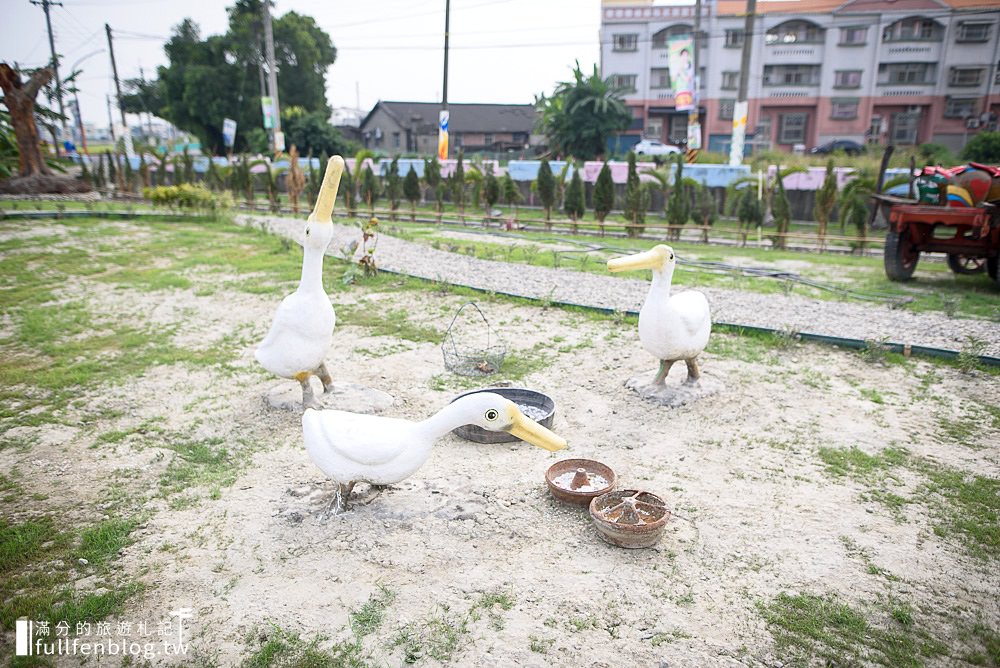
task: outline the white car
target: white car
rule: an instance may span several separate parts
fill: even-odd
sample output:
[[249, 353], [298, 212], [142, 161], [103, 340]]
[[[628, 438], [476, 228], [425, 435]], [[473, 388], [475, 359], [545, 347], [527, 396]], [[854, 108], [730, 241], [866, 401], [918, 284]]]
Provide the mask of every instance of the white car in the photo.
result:
[[633, 151], [638, 155], [656, 156], [669, 155], [680, 153], [682, 151], [678, 146], [666, 144], [653, 140], [644, 139], [640, 141], [633, 147]]

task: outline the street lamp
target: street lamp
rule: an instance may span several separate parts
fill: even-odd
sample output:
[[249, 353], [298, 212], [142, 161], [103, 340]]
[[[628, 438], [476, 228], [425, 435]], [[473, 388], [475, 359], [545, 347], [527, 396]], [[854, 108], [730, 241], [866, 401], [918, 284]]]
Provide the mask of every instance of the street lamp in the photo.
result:
[[[74, 103], [76, 111], [79, 131], [80, 131], [81, 142], [84, 153], [90, 155], [87, 149], [86, 138], [82, 120], [82, 115], [80, 111], [78, 95], [78, 86], [74, 85]], [[76, 67], [85, 60], [91, 57], [105, 52], [105, 49], [98, 49], [79, 58], [70, 68], [71, 77], [76, 70]]]

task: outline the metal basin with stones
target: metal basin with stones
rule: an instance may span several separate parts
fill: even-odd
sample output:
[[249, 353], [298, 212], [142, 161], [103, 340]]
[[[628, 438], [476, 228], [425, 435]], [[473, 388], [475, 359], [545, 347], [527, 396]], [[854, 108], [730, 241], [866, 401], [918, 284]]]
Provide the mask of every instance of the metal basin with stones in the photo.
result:
[[615, 491], [596, 497], [590, 502], [590, 513], [594, 524], [603, 539], [615, 545], [627, 548], [642, 548], [654, 546], [662, 536], [670, 514], [663, 499], [649, 492], [631, 489]]
[[[524, 388], [497, 387], [480, 389], [464, 393], [456, 397], [452, 401], [468, 395], [483, 392], [489, 392], [497, 394], [517, 404], [523, 414], [546, 428], [551, 428], [553, 422], [555, 407], [555, 401], [548, 396], [540, 392]], [[465, 425], [452, 430], [456, 435], [464, 439], [480, 443], [503, 443], [520, 441], [517, 437], [505, 431], [496, 432], [487, 430], [475, 425]]]
[[603, 463], [588, 459], [566, 459], [555, 463], [547, 471], [545, 477], [547, 485], [553, 497], [561, 501], [586, 507], [596, 497], [611, 491], [616, 483], [616, 475], [612, 469]]

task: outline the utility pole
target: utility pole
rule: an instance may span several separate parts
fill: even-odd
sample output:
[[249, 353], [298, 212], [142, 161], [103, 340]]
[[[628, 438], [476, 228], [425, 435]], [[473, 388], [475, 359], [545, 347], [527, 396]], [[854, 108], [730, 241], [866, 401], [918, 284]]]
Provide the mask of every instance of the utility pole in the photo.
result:
[[438, 156], [440, 160], [444, 160], [448, 158], [449, 148], [449, 122], [448, 99], [448, 69], [449, 47], [450, 19], [450, 0], [446, 0], [445, 26], [444, 39], [444, 58], [443, 77], [442, 100], [442, 107], [439, 113], [439, 131]]
[[269, 90], [273, 106], [273, 121], [274, 125], [273, 134], [273, 148], [275, 152], [284, 151], [284, 141], [281, 129], [280, 110], [274, 50], [272, 24], [270, 12], [270, 0], [263, 0], [262, 4], [266, 55], [268, 66], [268, 76]]
[[752, 52], [756, 0], [747, 0], [739, 85], [737, 101], [734, 108], [732, 136], [729, 165], [734, 166], [742, 164], [744, 153], [746, 132], [748, 116], [748, 83]]
[[[58, 69], [58, 59], [55, 48], [50, 16], [50, 5], [62, 6], [62, 3], [51, 0], [30, 0], [32, 5], [40, 5], [43, 9], [45, 16], [50, 47], [52, 67], [53, 67], [57, 101], [60, 113], [62, 117], [61, 122], [62, 134], [67, 134], [61, 82]], [[61, 153], [57, 142], [56, 147], [57, 156]]]
[[116, 138], [111, 108], [111, 104], [110, 95], [106, 95], [106, 100], [109, 123], [109, 128], [113, 144], [116, 142]]
[[126, 115], [124, 107], [114, 51], [113, 47], [112, 30], [107, 22], [105, 26], [116, 91], [117, 100], [123, 127], [123, 141], [127, 157], [131, 158], [134, 152], [131, 135], [126, 119]]
[[701, 43], [701, 18], [702, 0], [696, 0], [695, 7], [695, 13], [693, 43], [694, 92], [694, 104], [689, 113], [687, 146], [689, 162], [693, 161], [693, 156], [689, 151], [701, 149], [701, 133], [699, 119], [700, 91], [701, 84], [700, 77], [699, 58]]
[[[147, 113], [147, 133], [149, 137], [147, 141], [152, 137], [152, 116], [146, 96], [143, 93], [142, 97], [143, 105]], [[142, 66], [140, 66], [140, 77], [143, 86], [145, 91], [146, 80], [144, 74], [144, 70]], [[140, 120], [140, 126], [141, 124], [141, 118]]]

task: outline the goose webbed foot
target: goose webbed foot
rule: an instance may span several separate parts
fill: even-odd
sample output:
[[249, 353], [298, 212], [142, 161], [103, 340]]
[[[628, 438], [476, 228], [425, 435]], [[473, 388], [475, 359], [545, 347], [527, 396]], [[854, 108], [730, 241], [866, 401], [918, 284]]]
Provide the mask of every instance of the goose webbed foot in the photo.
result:
[[661, 360], [659, 370], [652, 384], [656, 386], [661, 386], [665, 384], [665, 380], [675, 360]]
[[300, 383], [302, 390], [302, 401], [303, 409], [311, 408], [316, 409], [322, 408], [315, 396], [310, 383], [310, 372], [299, 372], [295, 377]]
[[688, 374], [685, 383], [689, 384], [693, 384], [697, 383], [701, 375], [699, 366], [696, 358], [693, 358], [685, 360], [687, 367]]
[[334, 497], [325, 514], [326, 518], [342, 513], [349, 509], [349, 498], [356, 483], [353, 481], [345, 484], [340, 483], [336, 485]]
[[315, 373], [322, 383], [324, 389], [324, 393], [330, 393], [333, 389], [333, 382], [332, 377], [324, 361], [315, 371]]

